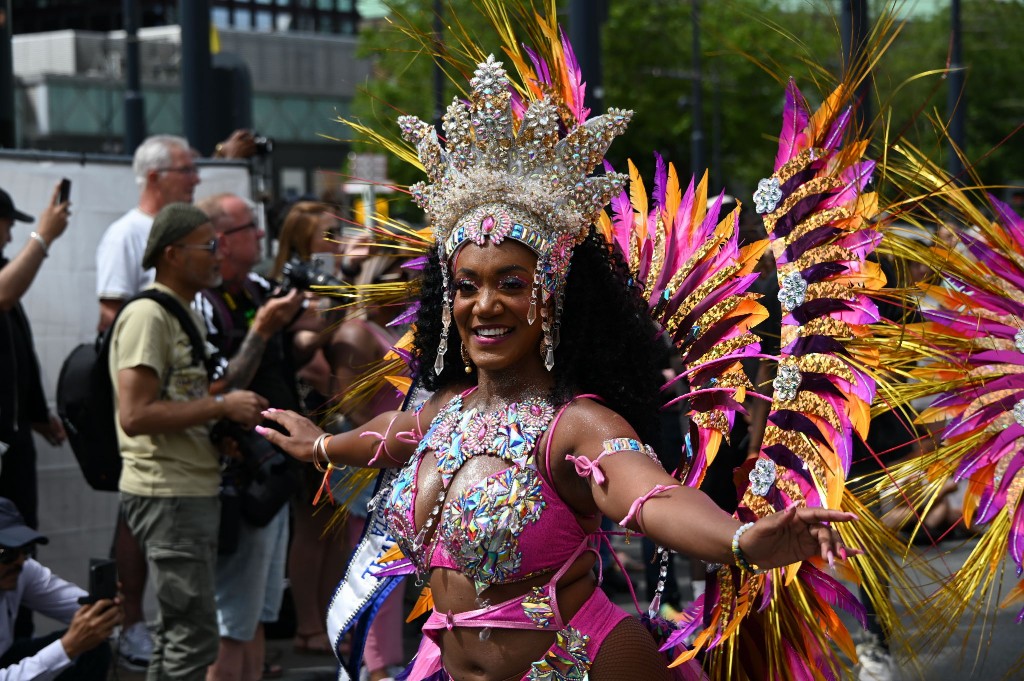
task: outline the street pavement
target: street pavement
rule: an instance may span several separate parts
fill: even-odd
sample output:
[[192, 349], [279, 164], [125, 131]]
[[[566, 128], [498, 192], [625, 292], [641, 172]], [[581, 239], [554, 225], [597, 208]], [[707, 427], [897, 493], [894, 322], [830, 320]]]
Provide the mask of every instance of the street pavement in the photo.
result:
[[[897, 660], [896, 681], [984, 681], [1004, 679], [1024, 679], [1024, 669], [1019, 664], [1024, 655], [1024, 624], [1016, 624], [1014, 620], [1019, 607], [1006, 609], [998, 609], [989, 619], [973, 621], [969, 616], [957, 624], [943, 647], [935, 653], [925, 656], [920, 646], [916, 666], [906, 657]], [[282, 678], [288, 681], [328, 681], [336, 678], [336, 668], [332, 656], [296, 653], [292, 648], [292, 638], [267, 641], [268, 660], [285, 668]], [[975, 541], [960, 544], [946, 541], [939, 549], [925, 549], [925, 558], [937, 567], [962, 565]], [[640, 564], [640, 542], [634, 540], [628, 545], [618, 542], [616, 547], [631, 560], [631, 564]], [[1007, 561], [1003, 575], [1001, 595], [993, 599], [997, 603], [1017, 582], [1011, 563]], [[145, 674], [118, 669], [110, 678], [122, 681], [144, 681]], [[686, 566], [680, 561], [677, 567], [682, 594], [691, 593]], [[414, 624], [406, 628], [405, 647], [411, 656], [418, 641]], [[631, 575], [639, 593], [643, 593], [643, 572], [635, 572]], [[900, 609], [905, 629], [912, 625], [914, 613]], [[858, 638], [859, 628], [851, 619], [846, 622]], [[628, 595], [623, 594], [615, 598], [628, 607]]]

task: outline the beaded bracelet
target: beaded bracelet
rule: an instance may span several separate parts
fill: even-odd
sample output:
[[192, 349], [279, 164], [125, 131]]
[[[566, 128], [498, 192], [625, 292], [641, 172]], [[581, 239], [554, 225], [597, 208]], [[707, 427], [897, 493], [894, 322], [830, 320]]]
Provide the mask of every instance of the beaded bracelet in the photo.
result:
[[755, 574], [763, 572], [758, 566], [749, 563], [739, 545], [740, 538], [749, 529], [754, 526], [754, 522], [749, 522], [740, 526], [736, 531], [733, 536], [731, 544], [731, 548], [734, 558], [735, 565], [742, 570]]
[[[332, 435], [328, 433], [322, 433], [315, 441], [313, 447], [313, 454], [312, 461], [316, 470], [322, 473], [327, 473], [333, 466], [326, 452], [326, 443], [331, 439]], [[318, 455], [322, 455], [326, 463], [326, 467], [319, 462]]]

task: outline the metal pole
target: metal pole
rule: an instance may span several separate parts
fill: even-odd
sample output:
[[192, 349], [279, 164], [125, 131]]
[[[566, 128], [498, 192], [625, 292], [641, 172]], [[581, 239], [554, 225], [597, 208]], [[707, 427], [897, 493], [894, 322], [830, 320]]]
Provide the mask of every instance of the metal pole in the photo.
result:
[[212, 69], [209, 43], [210, 37], [209, 0], [179, 0], [181, 39], [181, 63], [182, 111], [185, 135], [192, 146], [205, 156], [212, 155], [215, 142], [212, 127], [208, 124], [211, 118], [210, 97]]
[[960, 0], [951, 0], [950, 8], [951, 30], [951, 49], [948, 80], [947, 103], [947, 112], [949, 116], [949, 128], [950, 150], [947, 170], [954, 179], [964, 173], [964, 165], [956, 150], [966, 148], [966, 109], [965, 80], [962, 51], [962, 38]]
[[[435, 62], [433, 74], [434, 114], [434, 125], [439, 135], [443, 134], [442, 125], [443, 116], [445, 111], [444, 92], [444, 85], [445, 75], [440, 63], [440, 57], [435, 57]], [[442, 0], [434, 0], [433, 37], [435, 50], [439, 56], [442, 52], [443, 40], [443, 11]]]
[[711, 150], [711, 185], [716, 191], [724, 187], [724, 180], [722, 176], [722, 112], [721, 81], [720, 74], [717, 68], [713, 68], [711, 73], [712, 93], [712, 127]]
[[702, 82], [701, 44], [700, 37], [700, 0], [692, 0], [692, 48], [691, 52], [692, 68], [692, 101], [691, 162], [692, 173], [696, 176], [702, 175], [706, 168], [704, 149]]
[[13, 71], [12, 33], [11, 22], [11, 0], [0, 0], [0, 147], [11, 148], [16, 147], [15, 90], [15, 81]]
[[124, 143], [124, 152], [130, 154], [139, 146], [146, 135], [143, 94], [141, 90], [140, 73], [140, 63], [138, 30], [140, 23], [139, 2], [135, 0], [123, 0], [122, 7], [125, 32], [125, 69], [126, 78], [124, 98], [124, 116], [125, 120]]
[[585, 105], [596, 113], [602, 113], [604, 106], [603, 73], [601, 55], [601, 24], [605, 17], [606, 11], [606, 0], [572, 0], [570, 7], [570, 38], [587, 85], [585, 96]]
[[[841, 26], [844, 60], [844, 69], [847, 74], [857, 66], [863, 57], [867, 39], [868, 19], [868, 0], [842, 0]], [[863, 129], [871, 119], [871, 105], [870, 98], [871, 84], [870, 75], [866, 75], [865, 79], [858, 88], [854, 114], [859, 127]]]

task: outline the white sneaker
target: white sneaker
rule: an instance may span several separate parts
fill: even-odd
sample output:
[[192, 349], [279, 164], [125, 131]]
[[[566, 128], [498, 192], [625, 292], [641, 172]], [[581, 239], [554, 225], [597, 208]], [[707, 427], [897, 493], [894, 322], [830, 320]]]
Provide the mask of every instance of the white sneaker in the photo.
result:
[[118, 649], [119, 664], [124, 668], [133, 671], [145, 671], [148, 666], [153, 649], [153, 643], [149, 632], [144, 622], [137, 622], [121, 632]]
[[872, 636], [867, 641], [856, 645], [856, 651], [859, 661], [858, 681], [893, 681], [895, 677], [895, 668], [891, 654]]

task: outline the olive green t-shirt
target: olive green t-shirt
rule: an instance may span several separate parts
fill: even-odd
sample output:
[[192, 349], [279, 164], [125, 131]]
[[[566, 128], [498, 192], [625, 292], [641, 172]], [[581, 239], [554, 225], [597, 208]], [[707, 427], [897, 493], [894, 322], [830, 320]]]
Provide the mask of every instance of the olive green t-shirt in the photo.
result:
[[[109, 369], [115, 388], [118, 438], [123, 464], [119, 485], [121, 491], [140, 496], [159, 497], [182, 496], [217, 496], [221, 477], [218, 452], [208, 437], [212, 421], [190, 427], [179, 432], [129, 437], [120, 426], [117, 375], [121, 369], [149, 367], [160, 377], [162, 388], [160, 399], [175, 402], [186, 402], [206, 397], [210, 393], [206, 366], [193, 364], [193, 354], [188, 336], [176, 318], [156, 301], [141, 299], [131, 303], [118, 318], [113, 331]], [[153, 284], [154, 288], [173, 295], [191, 315], [202, 338], [206, 338], [205, 327], [188, 303], [161, 284]]]

